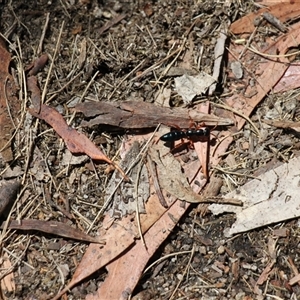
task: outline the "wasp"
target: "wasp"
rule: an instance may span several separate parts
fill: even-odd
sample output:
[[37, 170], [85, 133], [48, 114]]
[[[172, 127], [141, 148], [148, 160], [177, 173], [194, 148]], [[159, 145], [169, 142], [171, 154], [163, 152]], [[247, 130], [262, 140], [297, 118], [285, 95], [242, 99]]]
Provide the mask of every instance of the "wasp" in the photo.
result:
[[190, 139], [194, 137], [209, 137], [210, 133], [210, 129], [207, 127], [203, 127], [205, 128], [193, 129], [183, 130], [179, 130], [171, 131], [165, 134], [160, 137], [160, 140], [167, 142], [171, 142], [179, 140], [185, 138]]
[[[174, 152], [174, 150], [179, 149], [182, 145], [187, 144], [188, 148], [194, 149], [194, 142], [199, 139], [204, 139], [209, 142], [210, 138], [211, 131], [210, 128], [205, 126], [205, 123], [198, 125], [194, 123], [195, 127], [196, 128], [182, 129], [176, 126], [177, 129], [169, 132], [165, 134], [160, 137], [160, 140], [166, 142], [174, 142], [180, 140], [183, 142], [176, 146], [169, 152]], [[207, 163], [209, 154], [208, 150], [206, 154], [207, 157], [206, 162], [203, 162], [202, 166], [205, 177], [208, 178], [208, 168]], [[186, 139], [189, 141], [186, 144], [183, 140]]]

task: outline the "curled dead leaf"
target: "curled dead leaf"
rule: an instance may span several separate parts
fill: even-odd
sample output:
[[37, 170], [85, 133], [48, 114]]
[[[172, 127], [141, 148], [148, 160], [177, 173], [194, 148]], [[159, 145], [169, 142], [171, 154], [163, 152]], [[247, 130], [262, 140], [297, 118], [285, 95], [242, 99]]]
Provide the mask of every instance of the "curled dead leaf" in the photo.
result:
[[129, 181], [129, 179], [124, 172], [116, 163], [111, 160], [91, 141], [84, 135], [68, 125], [61, 114], [56, 110], [44, 104], [41, 105], [40, 113], [37, 113], [34, 109], [29, 109], [29, 112], [34, 116], [43, 120], [48, 123], [65, 142], [69, 150], [73, 153], [80, 154], [84, 153], [88, 155], [91, 159], [104, 161], [112, 165], [121, 173], [125, 180]]

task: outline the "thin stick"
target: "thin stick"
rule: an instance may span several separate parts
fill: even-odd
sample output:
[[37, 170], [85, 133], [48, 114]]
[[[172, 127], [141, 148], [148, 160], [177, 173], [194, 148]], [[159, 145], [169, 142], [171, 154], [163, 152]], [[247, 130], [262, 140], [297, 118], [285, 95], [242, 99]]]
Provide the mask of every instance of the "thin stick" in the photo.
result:
[[252, 175], [244, 174], [238, 172], [228, 171], [222, 168], [220, 168], [216, 166], [214, 167], [213, 168], [221, 172], [228, 174], [239, 176], [244, 176], [252, 179], [256, 179], [261, 180], [257, 177]]
[[12, 214], [14, 210], [17, 206], [21, 197], [22, 194], [23, 196], [23, 192], [29, 187], [27, 185], [23, 187], [23, 188], [19, 193], [16, 200], [13, 204], [9, 212], [7, 217], [2, 226], [2, 229], [0, 237], [0, 246], [1, 246], [6, 235], [8, 230], [9, 230], [9, 224], [11, 217]]
[[[81, 103], [89, 88], [94, 81], [94, 80], [97, 76], [99, 72], [98, 70], [91, 79], [85, 88], [85, 89], [82, 94], [78, 102], [79, 103]], [[70, 125], [74, 118], [76, 114], [76, 112], [73, 112], [73, 113], [70, 119], [68, 120], [67, 124]]]
[[50, 78], [54, 64], [55, 58], [57, 54], [60, 43], [63, 30], [64, 26], [64, 22], [63, 20], [61, 27], [57, 41], [54, 54], [50, 65], [46, 80], [44, 87], [42, 92], [41, 103], [44, 103], [45, 97], [46, 97], [47, 89], [50, 79]]
[[48, 27], [49, 22], [49, 18], [50, 14], [49, 11], [46, 15], [46, 19], [45, 22], [41, 36], [38, 48], [37, 49], [37, 55], [39, 55], [42, 51], [44, 38], [45, 38], [46, 31]]
[[192, 250], [187, 250], [189, 251], [184, 251], [171, 253], [162, 257], [161, 257], [154, 262], [150, 265], [144, 270], [143, 274], [145, 274], [155, 265], [161, 262], [162, 261], [174, 256], [186, 254], [192, 253]]
[[141, 172], [143, 165], [143, 159], [141, 159], [138, 168], [137, 177], [136, 179], [135, 186], [136, 210], [136, 216], [137, 224], [139, 235], [144, 246], [147, 251], [147, 248], [144, 237], [142, 232], [140, 220], [139, 206], [138, 195], [139, 197], [138, 190], [138, 186]]
[[171, 300], [174, 296], [176, 292], [181, 284], [190, 267], [193, 256], [194, 258], [195, 249], [195, 245], [193, 245], [193, 246], [189, 260], [185, 269], [183, 273], [183, 275], [181, 279], [179, 281], [173, 292], [169, 298], [169, 300]]
[[[277, 54], [269, 54], [261, 52], [258, 50], [253, 46], [247, 48], [248, 50], [256, 54], [266, 58], [284, 58], [297, 55], [300, 54], [300, 51], [296, 51], [291, 53], [283, 54], [275, 55]], [[292, 62], [291, 65], [293, 65]]]
[[168, 72], [174, 63], [175, 63], [179, 56], [182, 52], [184, 48], [188, 37], [191, 31], [194, 26], [198, 21], [199, 20], [194, 20], [194, 21], [190, 27], [188, 29], [186, 33], [186, 37], [184, 38], [181, 46], [180, 47], [178, 52], [175, 57], [171, 62], [165, 69], [161, 74], [157, 80], [154, 86], [156, 86], [162, 77], [164, 77]]
[[[19, 257], [18, 257], [11, 252], [5, 248], [2, 249], [7, 253], [8, 253], [16, 259], [16, 260], [9, 269], [5, 271], [5, 272], [1, 274], [0, 279], [2, 282], [2, 279], [8, 275], [9, 273], [13, 272], [14, 269], [18, 266], [21, 261], [25, 256], [28, 250], [28, 248], [31, 242], [30, 238], [27, 243], [27, 244]], [[23, 259], [22, 263], [27, 264], [25, 265], [34, 270], [35, 270], [35, 268], [26, 262], [25, 263]]]
[[255, 125], [251, 120], [251, 119], [242, 113], [227, 105], [223, 104], [212, 103], [214, 104], [212, 105], [214, 105], [221, 108], [225, 109], [234, 113], [244, 119], [248, 121], [254, 129], [259, 138], [261, 137], [260, 134], [259, 130], [258, 129]]
[[[217, 149], [222, 143], [223, 141], [230, 137], [232, 137], [236, 134], [229, 134], [220, 139], [216, 139], [218, 140], [218, 144], [217, 142], [216, 147], [215, 145], [211, 154], [211, 157], [214, 157], [215, 153]], [[220, 155], [219, 156], [220, 158]]]
[[9, 116], [11, 120], [11, 122], [15, 129], [17, 128], [13, 119], [11, 112], [10, 105], [9, 107], [9, 102], [7, 96], [7, 89], [8, 75], [5, 79], [4, 88], [5, 86], [4, 90], [4, 93], [6, 104], [7, 111]]
[[239, 56], [238, 60], [240, 61], [240, 60], [243, 56], [247, 48], [248, 48], [254, 37], [254, 36], [256, 33], [259, 27], [258, 25], [256, 28], [255, 26], [255, 28], [251, 34], [248, 40], [247, 41], [246, 45]]
[[173, 56], [180, 51], [180, 48], [176, 49], [175, 51], [168, 55], [164, 58], [161, 60], [157, 62], [147, 69], [140, 74], [130, 80], [130, 82], [135, 81], [140, 78], [144, 76], [148, 73], [154, 70], [160, 66], [158, 65], [160, 65], [164, 62], [168, 60], [169, 58]]

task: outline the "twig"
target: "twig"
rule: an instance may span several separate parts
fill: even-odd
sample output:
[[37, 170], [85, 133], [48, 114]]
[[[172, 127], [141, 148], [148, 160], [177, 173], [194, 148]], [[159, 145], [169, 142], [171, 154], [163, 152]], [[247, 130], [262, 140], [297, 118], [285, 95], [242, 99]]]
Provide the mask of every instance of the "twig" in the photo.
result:
[[48, 27], [50, 13], [49, 12], [46, 14], [46, 18], [45, 22], [41, 36], [38, 48], [37, 49], [37, 55], [38, 55], [42, 52], [43, 42], [45, 37], [46, 31]]
[[214, 103], [212, 104], [216, 106], [232, 112], [244, 119], [248, 121], [254, 129], [258, 137], [261, 138], [260, 133], [258, 129], [255, 125], [251, 120], [251, 119], [242, 113], [229, 106], [224, 104]]
[[166, 61], [171, 57], [173, 56], [181, 50], [181, 48], [179, 48], [161, 60], [157, 62], [147, 69], [140, 74], [130, 80], [130, 82], [135, 81], [140, 78], [144, 76], [148, 73], [154, 70], [159, 67], [162, 63]]
[[14, 126], [14, 129], [16, 129], [16, 126], [14, 120], [12, 116], [11, 111], [9, 104], [9, 102], [7, 96], [7, 89], [8, 75], [5, 79], [5, 83], [4, 84], [5, 88], [4, 89], [4, 93], [6, 104], [7, 111], [10, 118], [13, 126]]
[[185, 251], [177, 252], [166, 255], [165, 256], [158, 259], [147, 267], [144, 271], [143, 273], [145, 274], [155, 265], [159, 263], [164, 260], [168, 259], [170, 257], [186, 254], [192, 253], [192, 249], [191, 251], [189, 250], [190, 251]]
[[179, 281], [173, 292], [169, 298], [169, 300], [171, 300], [174, 296], [179, 287], [183, 280], [187, 272], [190, 267], [193, 256], [194, 258], [195, 249], [195, 245], [193, 245], [193, 246], [189, 260], [185, 269], [183, 273], [182, 277]]
[[147, 248], [144, 237], [142, 232], [140, 220], [139, 206], [139, 202], [138, 197], [139, 196], [138, 191], [138, 186], [141, 172], [143, 165], [143, 159], [141, 159], [139, 163], [138, 169], [137, 176], [135, 184], [135, 190], [136, 208], [136, 216], [137, 224], [139, 235], [144, 246], [147, 251]]
[[225, 22], [219, 26], [220, 30], [219, 31], [219, 36], [216, 43], [214, 50], [214, 61], [213, 72], [212, 76], [215, 80], [215, 82], [209, 87], [208, 94], [209, 96], [213, 95], [216, 89], [219, 76], [225, 48], [225, 44], [228, 36], [228, 27], [230, 26], [229, 22]]
[[214, 169], [218, 170], [218, 171], [232, 175], [241, 176], [243, 176], [253, 179], [261, 180], [259, 178], [252, 175], [244, 174], [238, 172], [228, 171], [221, 168], [215, 166]]
[[[230, 137], [232, 137], [235, 135], [233, 134], [229, 134], [220, 139], [217, 139], [218, 143], [215, 145], [211, 154], [211, 157], [214, 157], [215, 154], [217, 149], [222, 143], [223, 141]], [[220, 157], [221, 157], [221, 155], [217, 156]]]
[[[15, 254], [9, 250], [7, 248], [3, 247], [4, 252], [8, 253], [10, 255], [19, 261], [20, 261], [19, 257]], [[34, 267], [30, 264], [25, 261], [22, 261], [22, 264], [26, 265], [28, 267], [33, 270], [35, 270], [35, 267]], [[27, 250], [29, 245], [29, 243], [24, 249], [21, 255], [19, 256], [22, 257], [24, 252], [25, 254]]]
[[125, 13], [124, 15], [120, 14], [115, 17], [110, 21], [109, 21], [99, 29], [97, 30], [99, 35], [100, 35], [114, 25], [118, 23], [126, 17]]
[[204, 201], [200, 203], [206, 203], [221, 204], [225, 204], [237, 206], [242, 206], [243, 204], [244, 203], [240, 200], [233, 198], [229, 198], [214, 196], [214, 197], [212, 196], [208, 197], [204, 197]]
[[[248, 49], [250, 44], [254, 37], [254, 36], [256, 33], [259, 27], [258, 25], [256, 28], [255, 26], [255, 28], [251, 34], [248, 40], [247, 41], [247, 42], [240, 55], [239, 56], [238, 61], [240, 61], [240, 60], [243, 56], [246, 50], [247, 49]], [[228, 51], [228, 48], [227, 49]]]
[[[94, 81], [94, 80], [97, 76], [99, 72], [98, 70], [93, 76], [85, 88], [78, 102], [79, 103], [81, 103], [89, 88]], [[76, 114], [76, 112], [73, 112], [72, 116], [71, 117], [68, 121], [67, 124], [70, 125], [74, 118]]]
[[76, 79], [81, 75], [84, 73], [81, 71], [71, 79], [63, 86], [60, 89], [53, 92], [50, 92], [47, 94], [52, 96], [50, 98], [49, 96], [48, 102], [50, 102], [57, 94], [61, 92], [66, 88]]
[[63, 30], [64, 26], [64, 22], [63, 20], [61, 27], [57, 41], [54, 54], [51, 62], [47, 76], [44, 87], [42, 93], [41, 99], [41, 103], [45, 103], [44, 102], [46, 96], [48, 84], [49, 84], [50, 78], [54, 64], [55, 59], [58, 52], [59, 47]]
[[[26, 254], [28, 250], [28, 248], [31, 242], [31, 240], [29, 239], [26, 246], [25, 245], [24, 249], [19, 257], [18, 257], [12, 253], [12, 252], [5, 248], [3, 248], [4, 251], [15, 258], [16, 260], [13, 264], [5, 273], [1, 274], [0, 278], [1, 282], [3, 278], [4, 278], [15, 269], [15, 267], [19, 264], [23, 257], [25, 257]], [[35, 268], [29, 264], [24, 261], [22, 261], [26, 266], [34, 270], [35, 270]]]
[[[277, 54], [269, 54], [261, 52], [258, 50], [253, 46], [247, 48], [248, 50], [256, 54], [266, 58], [286, 58], [292, 56], [299, 55], [300, 53], [300, 51], [295, 51], [291, 53], [283, 54], [275, 55]], [[284, 63], [286, 62], [282, 62], [280, 63]], [[278, 62], [277, 60], [276, 62]]]
[[175, 57], [171, 62], [165, 69], [161, 74], [154, 85], [155, 87], [160, 80], [160, 79], [166, 75], [171, 67], [176, 61], [179, 56], [183, 50], [185, 46], [185, 44], [190, 33], [192, 29], [198, 21], [199, 20], [194, 20], [194, 21], [191, 26], [190, 26], [186, 32], [186, 35], [180, 47], [178, 52]]

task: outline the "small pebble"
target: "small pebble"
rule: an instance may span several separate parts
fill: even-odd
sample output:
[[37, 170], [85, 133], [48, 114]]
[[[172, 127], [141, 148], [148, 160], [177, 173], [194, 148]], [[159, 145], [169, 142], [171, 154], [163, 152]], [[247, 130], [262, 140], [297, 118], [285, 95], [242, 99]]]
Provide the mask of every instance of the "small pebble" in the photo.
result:
[[219, 246], [217, 250], [218, 254], [224, 254], [225, 253], [225, 249], [224, 246], [220, 246], [220, 248]]

